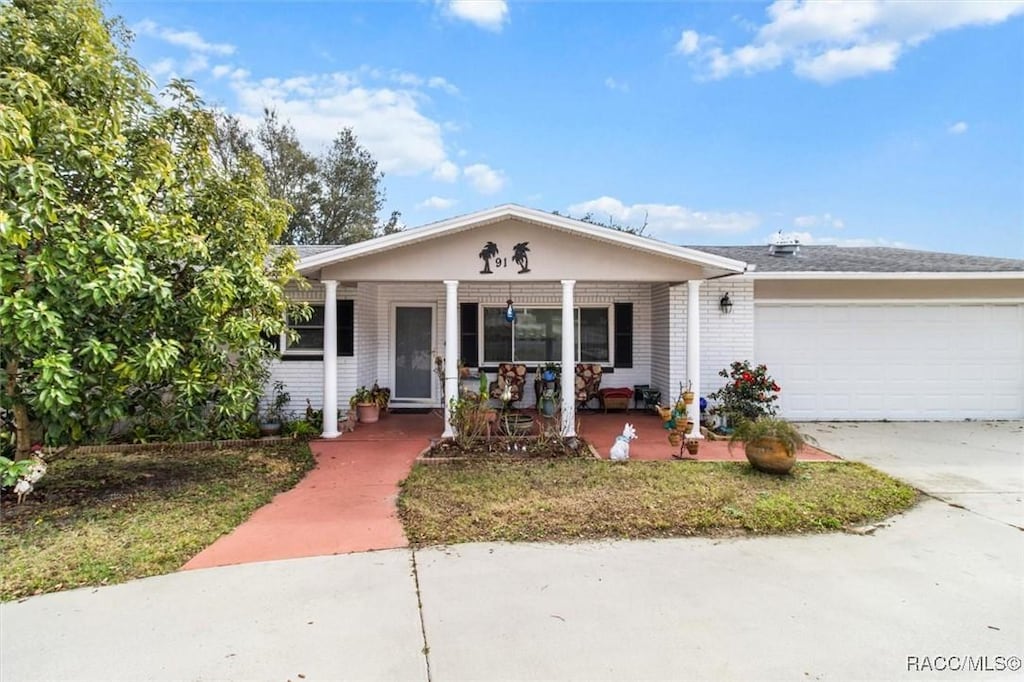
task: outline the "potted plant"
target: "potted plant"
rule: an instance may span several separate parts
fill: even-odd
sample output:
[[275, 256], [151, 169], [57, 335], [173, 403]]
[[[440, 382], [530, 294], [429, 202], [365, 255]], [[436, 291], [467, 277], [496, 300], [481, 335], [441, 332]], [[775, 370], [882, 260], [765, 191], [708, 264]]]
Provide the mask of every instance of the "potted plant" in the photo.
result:
[[545, 382], [554, 382], [559, 378], [561, 371], [560, 363], [552, 362], [548, 362], [540, 367], [541, 378]]
[[275, 436], [280, 434], [284, 418], [284, 410], [290, 401], [290, 394], [284, 390], [285, 386], [282, 381], [276, 381], [273, 385], [267, 405], [259, 417], [259, 429], [262, 436]]
[[370, 391], [371, 398], [377, 405], [379, 409], [379, 416], [384, 416], [387, 414], [391, 396], [391, 392], [389, 388], [381, 388], [376, 381]]
[[539, 409], [541, 414], [546, 417], [554, 417], [556, 410], [556, 392], [554, 388], [550, 387], [545, 387], [542, 392], [540, 399]]
[[765, 364], [753, 366], [747, 361], [732, 362], [729, 368], [720, 370], [717, 374], [727, 380], [721, 388], [708, 394], [708, 398], [718, 402], [711, 410], [711, 414], [722, 418], [723, 426], [734, 425], [743, 419], [750, 420], [774, 416], [780, 388], [767, 372]]
[[774, 417], [763, 417], [756, 420], [742, 419], [735, 427], [730, 437], [729, 444], [730, 450], [736, 442], [743, 442], [747, 459], [754, 468], [767, 473], [778, 474], [788, 474], [796, 462], [796, 452], [802, 448], [810, 438], [799, 432], [790, 422]]
[[350, 399], [349, 403], [352, 408], [356, 409], [358, 421], [364, 423], [373, 423], [379, 421], [380, 408], [376, 398], [373, 394], [370, 389], [365, 386], [360, 386]]
[[685, 390], [681, 391], [681, 396], [683, 401], [686, 405], [690, 405], [694, 402], [695, 396], [694, 392], [692, 390], [692, 382], [688, 381], [687, 385]]

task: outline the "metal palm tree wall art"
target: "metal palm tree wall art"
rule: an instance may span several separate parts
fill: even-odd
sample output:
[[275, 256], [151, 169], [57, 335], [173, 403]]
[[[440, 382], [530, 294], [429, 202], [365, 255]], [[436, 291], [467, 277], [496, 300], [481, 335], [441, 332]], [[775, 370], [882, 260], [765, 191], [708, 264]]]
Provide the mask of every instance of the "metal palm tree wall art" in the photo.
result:
[[530, 273], [529, 264], [529, 258], [527, 254], [531, 250], [527, 247], [529, 242], [522, 242], [515, 245], [513, 251], [513, 261], [521, 267], [517, 274]]
[[[494, 241], [487, 241], [477, 255], [485, 263], [479, 274], [493, 275], [492, 260], [495, 268], [503, 268], [508, 266], [509, 257], [499, 257], [500, 249]], [[529, 241], [514, 244], [511, 260], [520, 267], [516, 274], [530, 273], [529, 260]]]
[[483, 248], [478, 255], [484, 262], [484, 267], [480, 272], [480, 274], [493, 274], [491, 267], [491, 259], [496, 257], [499, 253], [498, 246], [492, 241], [487, 241]]

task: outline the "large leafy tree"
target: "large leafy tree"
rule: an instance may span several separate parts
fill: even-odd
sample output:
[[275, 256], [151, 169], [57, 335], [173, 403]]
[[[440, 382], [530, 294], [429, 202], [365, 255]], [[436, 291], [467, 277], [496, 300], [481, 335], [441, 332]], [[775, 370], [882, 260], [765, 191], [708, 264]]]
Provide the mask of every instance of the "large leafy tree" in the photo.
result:
[[[362, 147], [351, 128], [343, 128], [325, 153], [318, 157], [304, 149], [293, 126], [273, 109], [265, 109], [263, 118], [255, 134], [255, 148], [263, 163], [271, 196], [289, 203], [293, 210], [281, 240], [284, 244], [349, 244], [401, 230], [400, 213], [394, 210], [383, 224], [378, 221], [386, 196], [377, 162], [366, 148]], [[237, 149], [253, 150], [253, 142], [237, 119], [229, 115], [221, 115], [218, 123], [216, 148], [219, 158], [228, 163]]]
[[385, 199], [385, 194], [380, 185], [384, 174], [377, 171], [377, 163], [368, 150], [361, 146], [351, 128], [343, 128], [337, 135], [327, 153], [319, 162], [322, 190], [317, 227], [316, 243], [327, 244], [350, 244], [368, 239], [381, 233], [387, 234], [399, 230], [397, 212], [393, 212], [385, 224], [378, 227], [376, 221]]
[[19, 456], [27, 454], [34, 424], [41, 425], [47, 442], [71, 442], [126, 419], [161, 420], [169, 433], [227, 435], [253, 410], [265, 377], [265, 360], [271, 351], [259, 335], [280, 333], [288, 306], [282, 290], [294, 277], [294, 253], [270, 249], [287, 222], [287, 205], [270, 197], [260, 162], [241, 148], [230, 165], [214, 161], [214, 118], [184, 83], [169, 86], [170, 106], [160, 106], [150, 92], [151, 83], [126, 50], [128, 36], [118, 22], [106, 21], [93, 0], [8, 0], [0, 5], [0, 365], [0, 404], [7, 423], [14, 421]]
[[328, 243], [320, 240], [317, 225], [317, 209], [322, 194], [317, 159], [303, 149], [294, 128], [287, 121], [281, 121], [274, 110], [266, 109], [257, 133], [269, 189], [274, 197], [288, 202], [294, 208], [281, 241], [287, 244], [305, 244]]

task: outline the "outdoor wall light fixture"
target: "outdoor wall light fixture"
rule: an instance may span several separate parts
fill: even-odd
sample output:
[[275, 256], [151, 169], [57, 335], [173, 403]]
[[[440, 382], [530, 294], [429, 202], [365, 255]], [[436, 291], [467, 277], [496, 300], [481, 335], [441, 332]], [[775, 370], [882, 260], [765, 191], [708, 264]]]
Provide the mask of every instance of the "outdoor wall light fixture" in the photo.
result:
[[724, 314], [728, 314], [732, 311], [733, 304], [727, 291], [721, 298], [719, 303], [721, 312]]

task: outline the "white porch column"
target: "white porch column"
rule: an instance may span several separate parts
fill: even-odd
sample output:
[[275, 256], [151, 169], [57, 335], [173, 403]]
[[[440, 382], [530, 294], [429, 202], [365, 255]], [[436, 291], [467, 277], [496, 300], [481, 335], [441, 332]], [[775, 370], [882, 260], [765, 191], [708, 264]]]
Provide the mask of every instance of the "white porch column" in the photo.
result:
[[574, 290], [575, 280], [562, 280], [562, 340], [561, 363], [562, 434], [564, 438], [576, 437], [575, 420], [575, 345]]
[[700, 429], [700, 407], [699, 402], [700, 390], [700, 312], [699, 289], [704, 280], [688, 280], [687, 285], [687, 369], [687, 380], [690, 384], [690, 389], [695, 393], [695, 400], [691, 408], [696, 414], [690, 416], [693, 422], [691, 431], [687, 438], [703, 439]]
[[337, 289], [338, 282], [334, 280], [323, 280], [325, 298], [324, 309], [323, 377], [323, 411], [322, 438], [337, 438], [340, 434], [337, 428], [338, 417], [337, 410]]
[[444, 398], [444, 429], [442, 437], [451, 439], [456, 434], [452, 422], [451, 399], [458, 397], [459, 387], [458, 356], [459, 340], [458, 280], [444, 280], [446, 291], [445, 357]]

